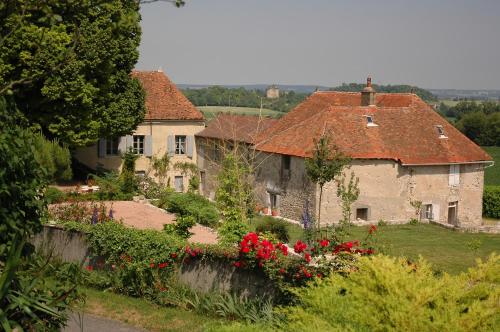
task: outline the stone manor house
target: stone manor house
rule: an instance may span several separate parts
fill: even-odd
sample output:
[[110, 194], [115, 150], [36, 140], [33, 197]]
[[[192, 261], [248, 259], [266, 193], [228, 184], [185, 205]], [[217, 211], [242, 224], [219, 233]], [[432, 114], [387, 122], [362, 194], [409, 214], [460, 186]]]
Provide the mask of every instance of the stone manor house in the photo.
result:
[[[350, 168], [345, 171], [347, 178], [352, 171], [359, 179], [360, 196], [353, 206], [353, 221], [377, 222], [382, 219], [390, 223], [404, 222], [416, 217], [442, 223], [462, 226], [482, 224], [483, 169], [492, 163], [492, 158], [450, 124], [415, 94], [406, 93], [402, 94], [375, 93], [369, 78], [366, 87], [361, 93], [318, 91], [280, 119], [273, 119], [234, 115], [220, 115], [205, 126], [203, 116], [182, 94], [162, 72], [134, 72], [146, 91], [146, 118], [132, 135], [116, 139], [100, 140], [99, 144], [78, 150], [75, 157], [91, 168], [119, 169], [121, 162], [117, 154], [131, 145], [140, 156], [137, 165], [138, 172], [147, 172], [150, 156], [167, 153], [174, 159], [196, 163], [200, 170], [201, 185], [200, 193], [213, 199], [217, 184], [216, 176], [224, 153], [236, 149], [249, 156], [255, 170], [254, 178], [256, 198], [261, 205], [277, 210], [280, 216], [297, 221], [301, 219], [306, 202], [313, 217], [318, 213], [319, 187], [308, 179], [304, 164], [305, 158], [312, 156], [313, 140], [327, 132], [341, 151], [352, 158]], [[341, 219], [341, 210], [335, 182], [325, 184], [321, 209], [322, 223], [334, 223]], [[188, 179], [172, 169], [170, 176], [174, 187], [180, 191], [185, 190]], [[411, 202], [422, 201], [421, 215], [416, 216], [416, 210]]]

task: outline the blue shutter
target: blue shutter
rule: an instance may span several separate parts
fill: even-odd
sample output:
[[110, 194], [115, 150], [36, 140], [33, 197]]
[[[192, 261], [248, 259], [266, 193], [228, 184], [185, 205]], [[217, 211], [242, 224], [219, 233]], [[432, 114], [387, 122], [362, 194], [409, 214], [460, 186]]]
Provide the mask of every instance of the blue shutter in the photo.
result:
[[147, 157], [151, 157], [152, 155], [152, 136], [150, 135], [146, 135], [144, 139], [144, 155]]
[[186, 144], [187, 146], [186, 151], [187, 149], [186, 153], [189, 158], [192, 158], [193, 156], [193, 136], [187, 136], [186, 139]]
[[106, 153], [106, 139], [99, 139], [98, 144], [98, 157], [101, 158], [105, 157]]
[[174, 156], [175, 152], [174, 136], [173, 135], [169, 135], [167, 138], [167, 153], [169, 157], [170, 157]]

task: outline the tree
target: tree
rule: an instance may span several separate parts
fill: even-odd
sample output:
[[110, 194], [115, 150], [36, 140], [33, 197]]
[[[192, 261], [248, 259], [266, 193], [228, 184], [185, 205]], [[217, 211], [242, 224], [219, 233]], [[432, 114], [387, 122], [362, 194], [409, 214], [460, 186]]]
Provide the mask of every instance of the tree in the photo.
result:
[[314, 149], [312, 154], [312, 158], [306, 158], [305, 163], [306, 171], [309, 178], [314, 182], [318, 184], [320, 188], [319, 201], [318, 218], [317, 227], [320, 228], [321, 216], [321, 209], [323, 188], [326, 183], [331, 181], [341, 174], [343, 169], [349, 164], [350, 158], [346, 157], [343, 153], [339, 151], [337, 147], [330, 142], [331, 140], [329, 134], [323, 134], [318, 140], [314, 139]]
[[99, 137], [118, 137], [129, 133], [144, 119], [144, 93], [138, 81], [129, 75], [137, 61], [140, 38], [140, 28], [139, 1], [115, 0], [106, 1], [72, 0], [61, 2], [57, 0], [37, 1], [32, 0], [12, 1], [0, 2], [0, 92], [7, 94], [31, 125], [40, 128], [47, 137], [56, 138], [73, 146], [86, 145], [96, 141]]
[[360, 192], [358, 184], [359, 184], [359, 178], [355, 176], [354, 172], [351, 172], [349, 182], [346, 186], [345, 180], [345, 176], [343, 176], [338, 183], [337, 192], [337, 197], [341, 198], [342, 212], [343, 218], [340, 222], [344, 225], [350, 224], [351, 218], [351, 207], [354, 202], [358, 199]]

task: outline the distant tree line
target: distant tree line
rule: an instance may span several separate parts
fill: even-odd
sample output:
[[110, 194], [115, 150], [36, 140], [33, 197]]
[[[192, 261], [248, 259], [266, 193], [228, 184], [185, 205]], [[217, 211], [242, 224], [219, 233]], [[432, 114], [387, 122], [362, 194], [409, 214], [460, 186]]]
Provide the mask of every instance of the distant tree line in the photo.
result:
[[259, 90], [248, 90], [242, 87], [238, 88], [227, 88], [219, 86], [212, 86], [207, 88], [197, 89], [186, 89], [182, 91], [190, 101], [196, 106], [224, 106], [260, 108], [262, 101], [262, 107], [282, 112], [288, 112], [306, 98], [310, 94], [291, 91], [282, 91], [279, 98], [275, 99], [267, 99], [265, 91]]
[[[376, 92], [385, 93], [414, 93], [424, 100], [428, 102], [437, 101], [437, 97], [427, 90], [415, 86], [405, 85], [378, 85], [374, 84], [372, 85]], [[360, 92], [365, 88], [366, 84], [351, 83], [347, 84], [343, 82], [341, 86], [334, 87], [330, 89], [334, 91], [355, 92]]]
[[486, 101], [479, 103], [472, 101], [462, 101], [453, 106], [449, 106], [441, 102], [439, 108], [439, 112], [453, 122], [457, 128], [469, 138], [479, 145], [486, 146], [500, 146], [500, 103], [492, 101]]

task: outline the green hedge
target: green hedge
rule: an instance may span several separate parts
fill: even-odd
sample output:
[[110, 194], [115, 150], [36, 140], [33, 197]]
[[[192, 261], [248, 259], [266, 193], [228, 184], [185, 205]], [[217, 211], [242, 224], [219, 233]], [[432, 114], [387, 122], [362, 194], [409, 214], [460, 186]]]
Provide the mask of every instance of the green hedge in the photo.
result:
[[485, 217], [494, 218], [500, 219], [500, 186], [486, 186], [484, 190], [483, 201], [483, 214]]
[[289, 223], [281, 219], [279, 219], [269, 216], [265, 216], [260, 218], [255, 218], [254, 223], [255, 221], [255, 228], [256, 232], [261, 233], [268, 232], [274, 235], [280, 241], [285, 243], [289, 242], [289, 233], [288, 229]]
[[192, 193], [169, 193], [159, 201], [159, 207], [166, 208], [169, 212], [177, 214], [181, 216], [190, 216], [194, 217], [197, 223], [215, 228], [219, 220], [219, 214], [214, 204], [207, 199], [200, 195]]

